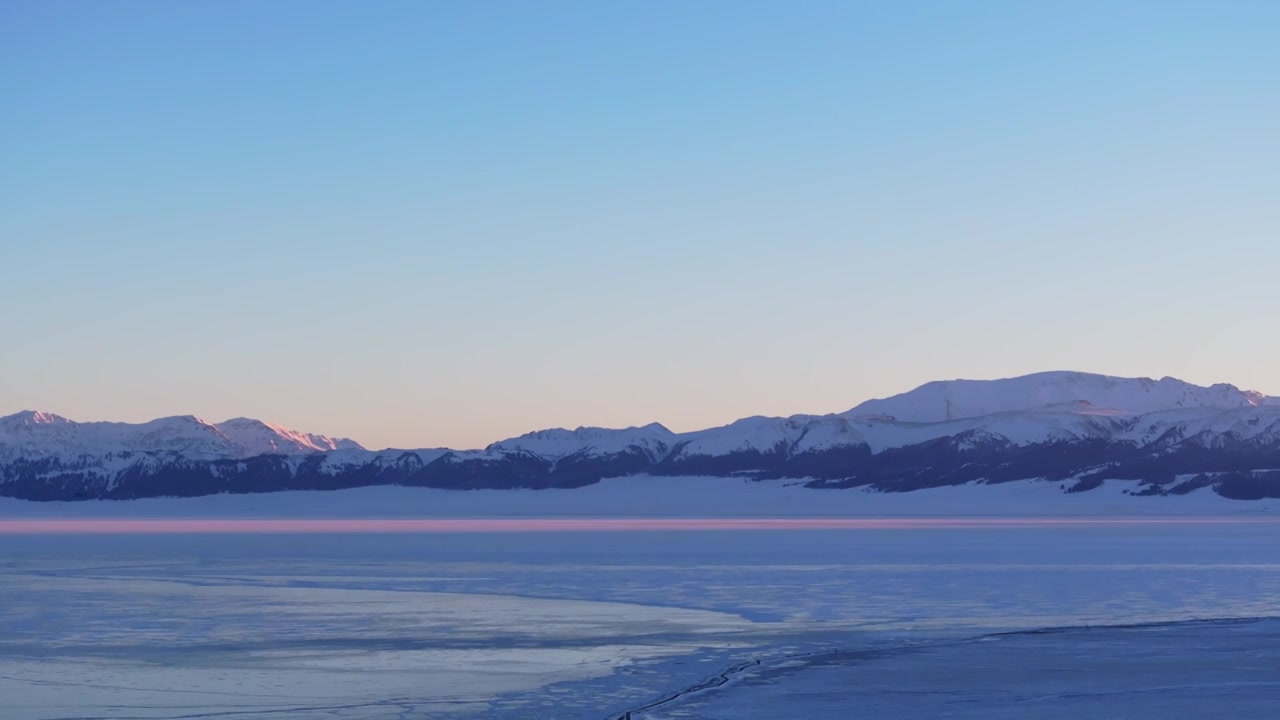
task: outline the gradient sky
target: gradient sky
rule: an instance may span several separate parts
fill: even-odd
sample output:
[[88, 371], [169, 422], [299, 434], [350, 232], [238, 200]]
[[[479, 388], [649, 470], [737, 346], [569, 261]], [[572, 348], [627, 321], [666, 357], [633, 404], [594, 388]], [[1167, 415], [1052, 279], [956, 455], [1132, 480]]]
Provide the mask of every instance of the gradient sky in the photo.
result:
[[1007, 376], [1055, 368], [1229, 383], [1280, 395], [1280, 2], [775, 2], [457, 2], [0, 0], [0, 414], [35, 408], [89, 421], [194, 414], [216, 421], [241, 414], [381, 446], [472, 446], [548, 426], [663, 424], [685, 431], [749, 415], [833, 412], [934, 379]]

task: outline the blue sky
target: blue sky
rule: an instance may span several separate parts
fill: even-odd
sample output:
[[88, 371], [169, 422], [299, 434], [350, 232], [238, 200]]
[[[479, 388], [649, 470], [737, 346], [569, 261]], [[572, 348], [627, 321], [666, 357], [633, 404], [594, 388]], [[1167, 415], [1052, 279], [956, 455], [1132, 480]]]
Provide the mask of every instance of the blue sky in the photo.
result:
[[540, 427], [661, 423], [682, 431], [750, 415], [833, 412], [934, 379], [1006, 376], [1056, 368], [1222, 382], [1279, 394], [1280, 242], [1280, 4], [1269, 2], [267, 2], [4, 1], [0, 3], [0, 300], [6, 312], [0, 355], [0, 415], [30, 407], [91, 421], [192, 413], [216, 421], [241, 414], [384, 446], [473, 446]]

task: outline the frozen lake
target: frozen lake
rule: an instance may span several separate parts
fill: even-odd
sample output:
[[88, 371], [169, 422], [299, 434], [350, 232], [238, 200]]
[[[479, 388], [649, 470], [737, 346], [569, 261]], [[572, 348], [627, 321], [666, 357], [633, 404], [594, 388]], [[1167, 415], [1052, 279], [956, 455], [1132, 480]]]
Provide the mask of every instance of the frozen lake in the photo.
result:
[[1280, 703], [1280, 620], [1193, 622], [1122, 627], [1088, 627], [991, 634], [971, 638], [869, 643], [860, 648], [737, 666], [670, 699], [623, 715], [630, 720], [656, 720], [660, 718], [757, 720], [798, 716], [807, 720], [841, 720], [852, 717], [930, 720], [937, 718], [992, 720], [1107, 718], [1273, 718]]
[[[1194, 523], [1134, 522], [802, 529], [488, 530], [384, 533], [0, 534], [0, 717], [13, 720], [80, 718], [609, 718], [631, 711], [633, 720], [795, 718], [880, 717], [1202, 717], [1209, 706], [1236, 718], [1269, 717], [1280, 702], [1280, 633], [1273, 622], [1195, 623], [1115, 630], [1098, 626], [1280, 616], [1280, 524], [1270, 521], [1235, 522], [1201, 519]], [[1016, 631], [1066, 625], [1090, 629], [1029, 634]]]

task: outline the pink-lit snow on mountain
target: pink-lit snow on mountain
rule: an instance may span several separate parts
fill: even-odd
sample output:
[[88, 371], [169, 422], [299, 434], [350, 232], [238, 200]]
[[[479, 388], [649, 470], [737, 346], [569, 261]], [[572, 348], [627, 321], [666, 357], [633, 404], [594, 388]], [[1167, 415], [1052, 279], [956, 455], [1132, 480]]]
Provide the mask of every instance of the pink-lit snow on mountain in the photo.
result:
[[240, 418], [216, 425], [192, 416], [175, 416], [139, 423], [97, 422], [76, 422], [51, 413], [24, 411], [0, 419], [0, 458], [101, 456], [132, 452], [169, 452], [192, 458], [242, 458], [265, 454], [298, 455], [337, 449], [359, 449], [360, 445], [351, 440], [301, 433], [258, 421]]
[[360, 445], [352, 440], [344, 438], [332, 438], [321, 435], [304, 433], [254, 419], [246, 418], [235, 418], [216, 424], [217, 428], [233, 442], [255, 455], [266, 454], [292, 454], [329, 451], [343, 449], [362, 449]]

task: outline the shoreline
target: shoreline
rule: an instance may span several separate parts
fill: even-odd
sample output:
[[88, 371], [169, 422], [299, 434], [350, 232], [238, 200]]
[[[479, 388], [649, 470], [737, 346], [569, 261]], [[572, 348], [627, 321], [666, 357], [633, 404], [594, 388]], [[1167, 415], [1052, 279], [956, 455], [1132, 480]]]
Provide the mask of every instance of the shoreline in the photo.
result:
[[324, 491], [294, 491], [120, 500], [34, 501], [0, 497], [0, 519], [52, 518], [319, 519], [507, 519], [541, 518], [632, 519], [897, 518], [949, 517], [953, 518], [1056, 517], [1280, 516], [1280, 499], [1238, 500], [1223, 498], [1207, 487], [1180, 496], [1140, 496], [1131, 494], [1141, 486], [1135, 481], [1109, 481], [1088, 492], [1066, 493], [1061, 482], [1029, 480], [995, 484], [973, 483], [897, 493], [884, 493], [858, 489], [816, 489], [803, 487], [803, 480], [744, 480], [740, 478], [627, 476], [573, 489], [448, 490], [399, 486], [380, 486]]

